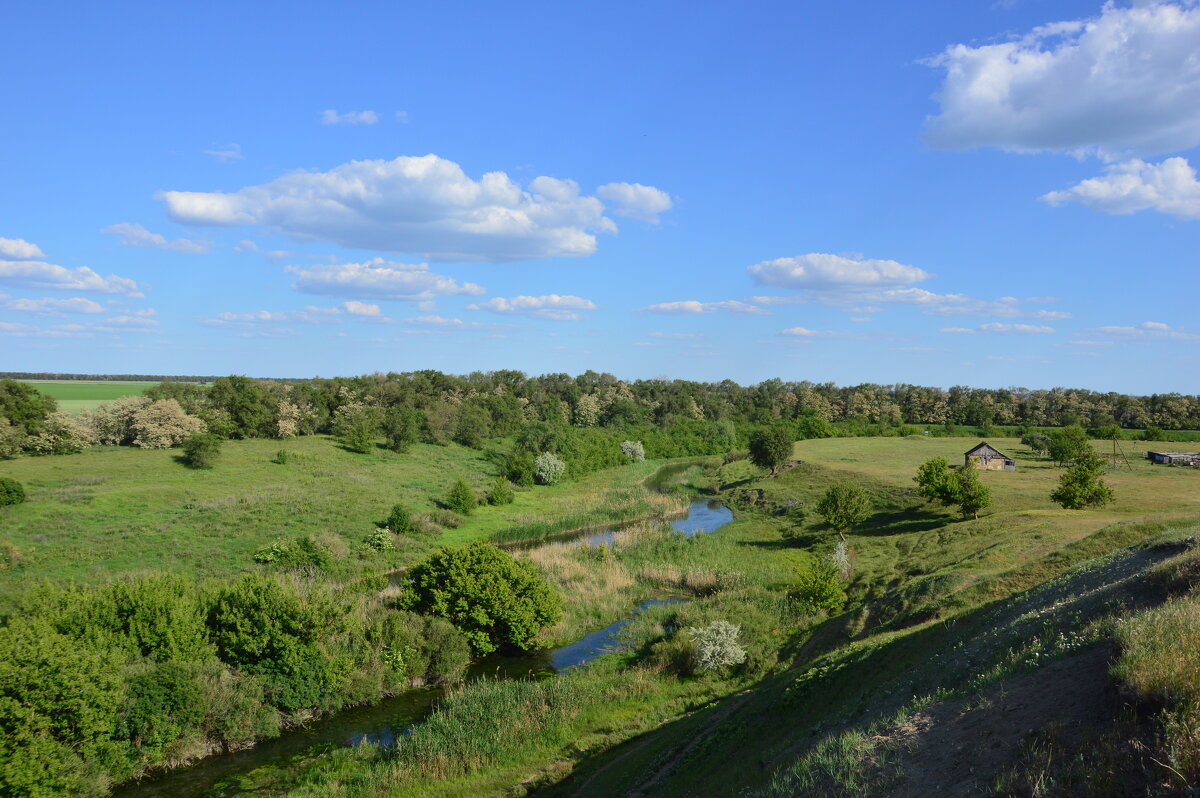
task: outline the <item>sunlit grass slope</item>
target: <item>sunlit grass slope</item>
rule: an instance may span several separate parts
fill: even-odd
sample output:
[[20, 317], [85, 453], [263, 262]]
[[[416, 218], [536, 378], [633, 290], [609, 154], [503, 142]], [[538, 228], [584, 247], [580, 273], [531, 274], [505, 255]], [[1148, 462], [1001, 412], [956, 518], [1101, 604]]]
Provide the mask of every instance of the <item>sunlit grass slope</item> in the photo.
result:
[[[27, 502], [0, 510], [0, 540], [16, 546], [22, 565], [0, 574], [0, 604], [37, 579], [95, 582], [130, 572], [162, 570], [217, 577], [251, 568], [253, 552], [278, 538], [312, 534], [345, 545], [347, 574], [382, 571], [410, 563], [433, 547], [493, 536], [498, 531], [539, 519], [587, 517], [586, 512], [608, 507], [607, 518], [644, 511], [649, 494], [640, 483], [661, 464], [649, 462], [602, 471], [572, 484], [519, 490], [512, 505], [478, 507], [461, 526], [437, 535], [407, 535], [397, 539], [397, 551], [385, 554], [366, 551], [363, 540], [399, 501], [415, 513], [432, 512], [453, 481], [461, 477], [482, 493], [495, 480], [495, 468], [482, 451], [456, 446], [415, 445], [403, 455], [380, 449], [367, 455], [348, 452], [323, 435], [285, 441], [251, 440], [226, 442], [214, 470], [191, 470], [178, 461], [180, 451], [106, 447], [74, 455], [0, 461], [0, 475], [18, 479], [27, 487]], [[281, 448], [290, 454], [286, 465], [271, 462]]]

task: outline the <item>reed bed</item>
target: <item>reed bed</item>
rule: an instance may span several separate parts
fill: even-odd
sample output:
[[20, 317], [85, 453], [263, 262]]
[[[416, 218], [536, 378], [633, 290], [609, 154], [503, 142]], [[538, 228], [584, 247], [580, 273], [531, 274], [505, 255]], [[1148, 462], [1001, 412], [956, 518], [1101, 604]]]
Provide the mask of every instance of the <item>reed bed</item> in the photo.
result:
[[615, 487], [600, 493], [584, 495], [575, 502], [576, 506], [588, 508], [549, 516], [519, 516], [514, 524], [493, 534], [492, 541], [499, 543], [544, 540], [564, 533], [588, 529], [597, 529], [652, 517], [665, 518], [685, 513], [688, 503], [687, 498], [679, 495], [658, 493], [640, 485]]

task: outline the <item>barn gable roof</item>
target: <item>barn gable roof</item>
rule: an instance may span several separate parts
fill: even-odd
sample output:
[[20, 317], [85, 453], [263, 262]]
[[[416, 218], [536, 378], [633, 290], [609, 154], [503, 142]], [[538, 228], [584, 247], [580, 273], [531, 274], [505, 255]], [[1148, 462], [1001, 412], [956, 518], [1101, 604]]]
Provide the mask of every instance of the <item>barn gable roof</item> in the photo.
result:
[[999, 457], [1007, 459], [1013, 459], [986, 442], [980, 442], [979, 444], [965, 453], [964, 457], [979, 456]]

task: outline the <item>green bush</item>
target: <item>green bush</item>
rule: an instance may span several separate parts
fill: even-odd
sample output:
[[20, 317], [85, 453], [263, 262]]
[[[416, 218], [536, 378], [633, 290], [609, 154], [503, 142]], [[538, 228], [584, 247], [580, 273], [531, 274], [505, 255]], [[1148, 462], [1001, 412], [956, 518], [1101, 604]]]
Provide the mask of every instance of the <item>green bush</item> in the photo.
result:
[[276, 454], [271, 462], [282, 465], [286, 465], [289, 460], [289, 454], [287, 450], [281, 449]]
[[226, 748], [241, 748], [261, 738], [278, 736], [280, 729], [280, 716], [267, 702], [263, 682], [259, 677], [234, 673], [214, 661], [203, 665], [200, 683], [204, 691], [204, 700], [207, 711], [203, 724]]
[[490, 505], [504, 505], [511, 504], [515, 498], [515, 494], [508, 480], [503, 478], [498, 478], [493, 484], [487, 495], [487, 503]]
[[159, 664], [140, 667], [126, 679], [126, 701], [122, 733], [154, 761], [162, 760], [166, 747], [186, 734], [200, 727], [207, 713], [204, 690], [198, 678], [198, 670], [196, 664], [171, 661]]
[[511, 483], [523, 487], [532, 487], [535, 483], [535, 467], [532, 455], [528, 453], [523, 452], [518, 454], [510, 455], [505, 463], [504, 475]]
[[367, 548], [380, 552], [392, 550], [395, 548], [391, 532], [386, 528], [377, 528], [368, 534], [366, 541]]
[[410, 572], [411, 588], [407, 596], [408, 607], [419, 612], [446, 618], [465, 635], [479, 654], [487, 654], [504, 645], [524, 650], [534, 647], [539, 631], [559, 621], [562, 613], [562, 600], [532, 564], [514, 559], [511, 555], [489, 544], [477, 542], [460, 548], [439, 551], [415, 567]]
[[1035, 453], [1040, 455], [1047, 453], [1050, 447], [1051, 441], [1050, 436], [1038, 431], [1031, 431], [1021, 437], [1021, 443], [1027, 446]]
[[758, 430], [749, 437], [749, 453], [750, 459], [757, 467], [769, 469], [772, 475], [790, 458], [794, 440], [791, 432], [781, 425]]
[[841, 482], [831, 485], [817, 505], [817, 511], [836, 532], [845, 541], [845, 532], [865, 520], [871, 513], [871, 500], [865, 490], [857, 484], [849, 482]]
[[309, 574], [331, 570], [336, 563], [333, 552], [327, 547], [310, 535], [289, 539], [281, 538], [257, 550], [254, 555], [254, 561], [264, 564], [271, 564], [283, 570], [301, 572]]
[[26, 497], [25, 491], [21, 483], [14, 479], [7, 477], [0, 477], [0, 506], [7, 506], [22, 503]]
[[465, 518], [452, 510], [444, 509], [435, 509], [428, 514], [429, 519], [437, 526], [452, 529], [460, 528], [465, 522]]
[[412, 530], [412, 520], [411, 515], [406, 506], [400, 503], [396, 503], [392, 508], [386, 520], [386, 527], [396, 534], [406, 534]]
[[124, 776], [129, 767], [113, 739], [123, 699], [120, 660], [113, 652], [99, 651], [57, 633], [44, 623], [19, 621], [0, 629], [0, 794], [10, 796], [102, 795], [105, 770]]
[[796, 585], [795, 594], [798, 600], [807, 611], [814, 612], [839, 609], [844, 603], [846, 599], [837, 566], [828, 559], [819, 559], [811, 563], [808, 569], [800, 572]]
[[1159, 442], [1167, 440], [1167, 436], [1162, 428], [1151, 426], [1144, 429], [1141, 439], [1147, 442]]
[[374, 619], [373, 623], [364, 633], [364, 638], [373, 651], [378, 652], [382, 661], [396, 674], [401, 685], [417, 686], [429, 683], [449, 684], [460, 681], [470, 661], [471, 647], [465, 636], [445, 619], [401, 611], [389, 611]]
[[132, 655], [162, 661], [173, 659], [202, 660], [212, 656], [205, 620], [205, 610], [193, 580], [177, 575], [154, 574], [141, 577], [127, 577], [97, 588], [59, 587], [46, 584], [27, 592], [20, 603], [19, 611], [22, 616], [41, 619], [59, 633], [97, 648], [115, 648]]
[[1076, 458], [1075, 464], [1062, 475], [1058, 486], [1051, 494], [1051, 499], [1067, 509], [1081, 509], [1085, 507], [1099, 507], [1114, 501], [1114, 494], [1101, 477], [1105, 466], [1089, 444], [1084, 451]]
[[696, 668], [702, 672], [721, 672], [746, 661], [747, 651], [737, 642], [742, 627], [725, 621], [717, 620], [704, 627], [694, 627], [687, 630], [696, 646]]
[[263, 677], [269, 699], [283, 710], [292, 711], [315, 705], [335, 687], [336, 672], [318, 644], [337, 626], [337, 613], [333, 606], [317, 597], [303, 595], [292, 585], [258, 574], [248, 574], [235, 583], [218, 591], [208, 612], [208, 625], [220, 659], [239, 670]]
[[335, 411], [332, 423], [333, 431], [341, 445], [351, 451], [364, 454], [373, 451], [375, 438], [379, 431], [382, 415], [379, 408], [358, 402], [351, 402], [340, 407]]
[[184, 462], [190, 467], [196, 469], [212, 469], [220, 453], [222, 440], [218, 435], [211, 433], [197, 433], [189, 437], [183, 444]]
[[1087, 434], [1079, 425], [1070, 425], [1053, 431], [1048, 435], [1050, 443], [1047, 450], [1050, 457], [1061, 465], [1072, 461], [1082, 454], [1089, 446]]
[[698, 652], [696, 643], [685, 629], [676, 633], [651, 645], [648, 658], [650, 664], [662, 672], [679, 676], [692, 676], [696, 672]]
[[464, 480], [460, 479], [455, 481], [449, 490], [444, 501], [445, 506], [449, 509], [468, 516], [476, 508], [477, 498], [471, 487]]
[[534, 478], [541, 485], [552, 485], [557, 483], [566, 471], [567, 467], [564, 461], [553, 453], [543, 452], [534, 459]]

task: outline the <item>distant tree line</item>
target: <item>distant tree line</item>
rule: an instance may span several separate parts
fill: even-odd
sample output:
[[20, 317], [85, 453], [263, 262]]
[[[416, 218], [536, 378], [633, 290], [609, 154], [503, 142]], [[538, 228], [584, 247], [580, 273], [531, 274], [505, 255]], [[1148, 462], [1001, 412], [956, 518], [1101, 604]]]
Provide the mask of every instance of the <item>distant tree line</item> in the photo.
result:
[[[530, 377], [518, 371], [504, 370], [456, 376], [430, 370], [332, 379], [254, 379], [258, 384], [307, 386], [317, 393], [342, 386], [392, 405], [397, 396], [435, 401], [443, 396], [460, 399], [502, 394], [534, 408], [543, 420], [549, 420], [551, 405], [570, 422], [582, 426], [613, 426], [628, 421], [665, 425], [674, 417], [714, 420], [729, 419], [761, 424], [809, 415], [831, 422], [861, 421], [872, 424], [1059, 426], [1074, 424], [1096, 428], [1111, 424], [1127, 429], [1200, 429], [1200, 396], [1174, 393], [1135, 395], [1070, 388], [1032, 389], [1014, 387], [991, 389], [956, 386], [948, 389], [899, 383], [890, 385], [867, 383], [852, 386], [773, 379], [744, 387], [730, 380], [712, 383], [659, 379], [623, 381], [610, 374], [588, 371], [580, 375], [552, 374]], [[0, 379], [117, 380], [199, 383], [215, 383], [219, 376], [87, 375], [0, 371]]]
[[431, 370], [285, 382], [236, 375], [204, 379], [212, 383], [166, 380], [135, 396], [74, 418], [55, 412], [55, 402], [26, 383], [0, 379], [0, 457], [20, 451], [48, 454], [76, 451], [94, 442], [173, 447], [198, 431], [224, 438], [282, 438], [319, 433], [332, 434], [350, 451], [368, 452], [380, 445], [401, 452], [415, 442], [442, 444], [453, 442], [479, 449], [488, 438], [511, 438], [516, 444], [503, 467], [507, 476], [518, 485], [537, 480], [536, 459], [547, 452], [563, 461], [568, 479], [598, 468], [629, 462], [620, 444], [641, 441], [646, 458], [707, 455], [747, 447], [754, 431], [773, 427], [792, 440], [843, 435], [905, 435], [929, 428], [936, 434], [963, 434], [969, 430], [991, 435], [1020, 428], [1081, 426], [1104, 438], [1131, 427], [1149, 432], [1200, 428], [1200, 397], [1176, 394], [1141, 396], [1058, 388], [1049, 390], [950, 388], [865, 384], [852, 387], [772, 380], [749, 386], [660, 379], [625, 381], [592, 370], [575, 377], [561, 373], [530, 377], [518, 371], [477, 372], [459, 377]]
[[216, 379], [218, 375], [209, 376], [185, 375], [114, 374], [98, 375], [63, 373], [31, 372], [0, 372], [0, 379], [37, 380], [78, 381], [124, 381], [151, 382], [172, 381], [209, 383]]

